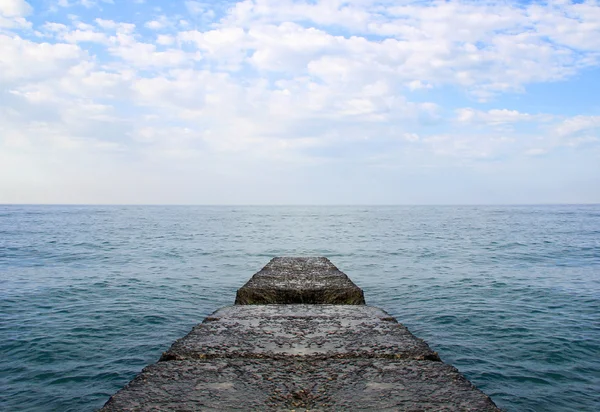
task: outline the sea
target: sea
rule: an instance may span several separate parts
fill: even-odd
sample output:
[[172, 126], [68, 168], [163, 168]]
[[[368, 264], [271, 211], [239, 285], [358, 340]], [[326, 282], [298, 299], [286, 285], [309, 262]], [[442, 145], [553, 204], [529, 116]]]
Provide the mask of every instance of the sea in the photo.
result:
[[364, 290], [367, 303], [385, 309], [429, 345], [506, 411], [600, 411], [600, 205], [496, 206], [62, 206], [0, 205], [0, 411], [92, 411], [99, 408], [118, 390], [205, 317], [220, 307], [233, 304], [236, 290], [274, 256], [326, 256]]

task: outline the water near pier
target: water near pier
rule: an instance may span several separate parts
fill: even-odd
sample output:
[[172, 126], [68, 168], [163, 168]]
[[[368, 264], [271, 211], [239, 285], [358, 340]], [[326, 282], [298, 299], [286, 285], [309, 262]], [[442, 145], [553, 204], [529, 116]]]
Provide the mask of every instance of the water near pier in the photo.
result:
[[422, 207], [184, 207], [0, 206], [0, 410], [80, 411], [97, 409], [114, 393], [210, 312], [233, 302], [236, 290], [274, 255], [325, 255], [364, 290], [367, 303], [387, 310], [487, 394], [501, 407], [511, 411], [600, 411], [598, 395], [600, 379], [600, 206]]

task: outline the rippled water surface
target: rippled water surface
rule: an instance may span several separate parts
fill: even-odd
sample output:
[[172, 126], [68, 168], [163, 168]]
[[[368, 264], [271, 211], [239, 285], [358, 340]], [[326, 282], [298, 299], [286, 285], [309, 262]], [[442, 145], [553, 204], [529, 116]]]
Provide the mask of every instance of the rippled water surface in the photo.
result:
[[364, 289], [368, 304], [384, 308], [432, 346], [446, 362], [453, 364], [501, 407], [509, 411], [600, 411], [600, 206], [424, 207], [299, 207], [0, 206], [0, 410], [89, 411], [101, 407], [109, 397], [209, 313], [233, 302], [236, 289], [275, 255], [325, 255]]

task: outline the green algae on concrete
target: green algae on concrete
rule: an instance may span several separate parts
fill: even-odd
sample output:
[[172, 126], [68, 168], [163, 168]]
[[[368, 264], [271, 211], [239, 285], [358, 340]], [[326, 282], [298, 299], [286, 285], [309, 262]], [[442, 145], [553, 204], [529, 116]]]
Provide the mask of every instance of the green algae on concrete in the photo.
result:
[[[321, 301], [316, 304], [288, 304], [236, 305], [217, 310], [188, 334], [174, 343], [157, 364], [150, 365], [106, 403], [101, 412], [130, 411], [218, 411], [222, 410], [261, 411], [343, 411], [350, 410], [373, 411], [500, 411], [489, 398], [476, 388], [453, 367], [443, 363], [424, 341], [416, 337], [383, 310], [364, 305], [330, 304]], [[301, 268], [318, 280], [320, 271], [334, 266], [325, 258], [277, 258], [270, 262], [271, 268], [290, 268], [282, 278], [291, 281], [291, 289], [299, 289], [294, 277]], [[280, 291], [287, 288], [279, 278], [277, 285]], [[307, 285], [309, 276], [304, 276], [300, 283]]]
[[235, 304], [241, 305], [260, 304], [339, 304], [359, 305], [365, 304], [363, 291], [357, 286], [342, 272], [326, 258], [322, 257], [295, 258], [291, 257], [278, 257], [273, 259], [262, 269], [251, 278], [237, 293]]

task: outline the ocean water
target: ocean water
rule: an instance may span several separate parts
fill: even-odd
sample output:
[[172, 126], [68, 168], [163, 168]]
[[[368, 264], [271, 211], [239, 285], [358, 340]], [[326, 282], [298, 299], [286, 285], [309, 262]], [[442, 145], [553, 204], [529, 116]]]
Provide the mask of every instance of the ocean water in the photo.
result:
[[600, 206], [513, 206], [299, 207], [18, 206], [0, 205], [0, 411], [89, 411], [97, 409], [146, 365], [157, 361], [162, 352], [215, 309], [233, 303], [236, 290], [275, 255], [326, 256], [364, 289], [367, 303], [385, 309], [438, 352], [443, 360], [454, 365], [502, 408], [511, 411], [600, 411]]

